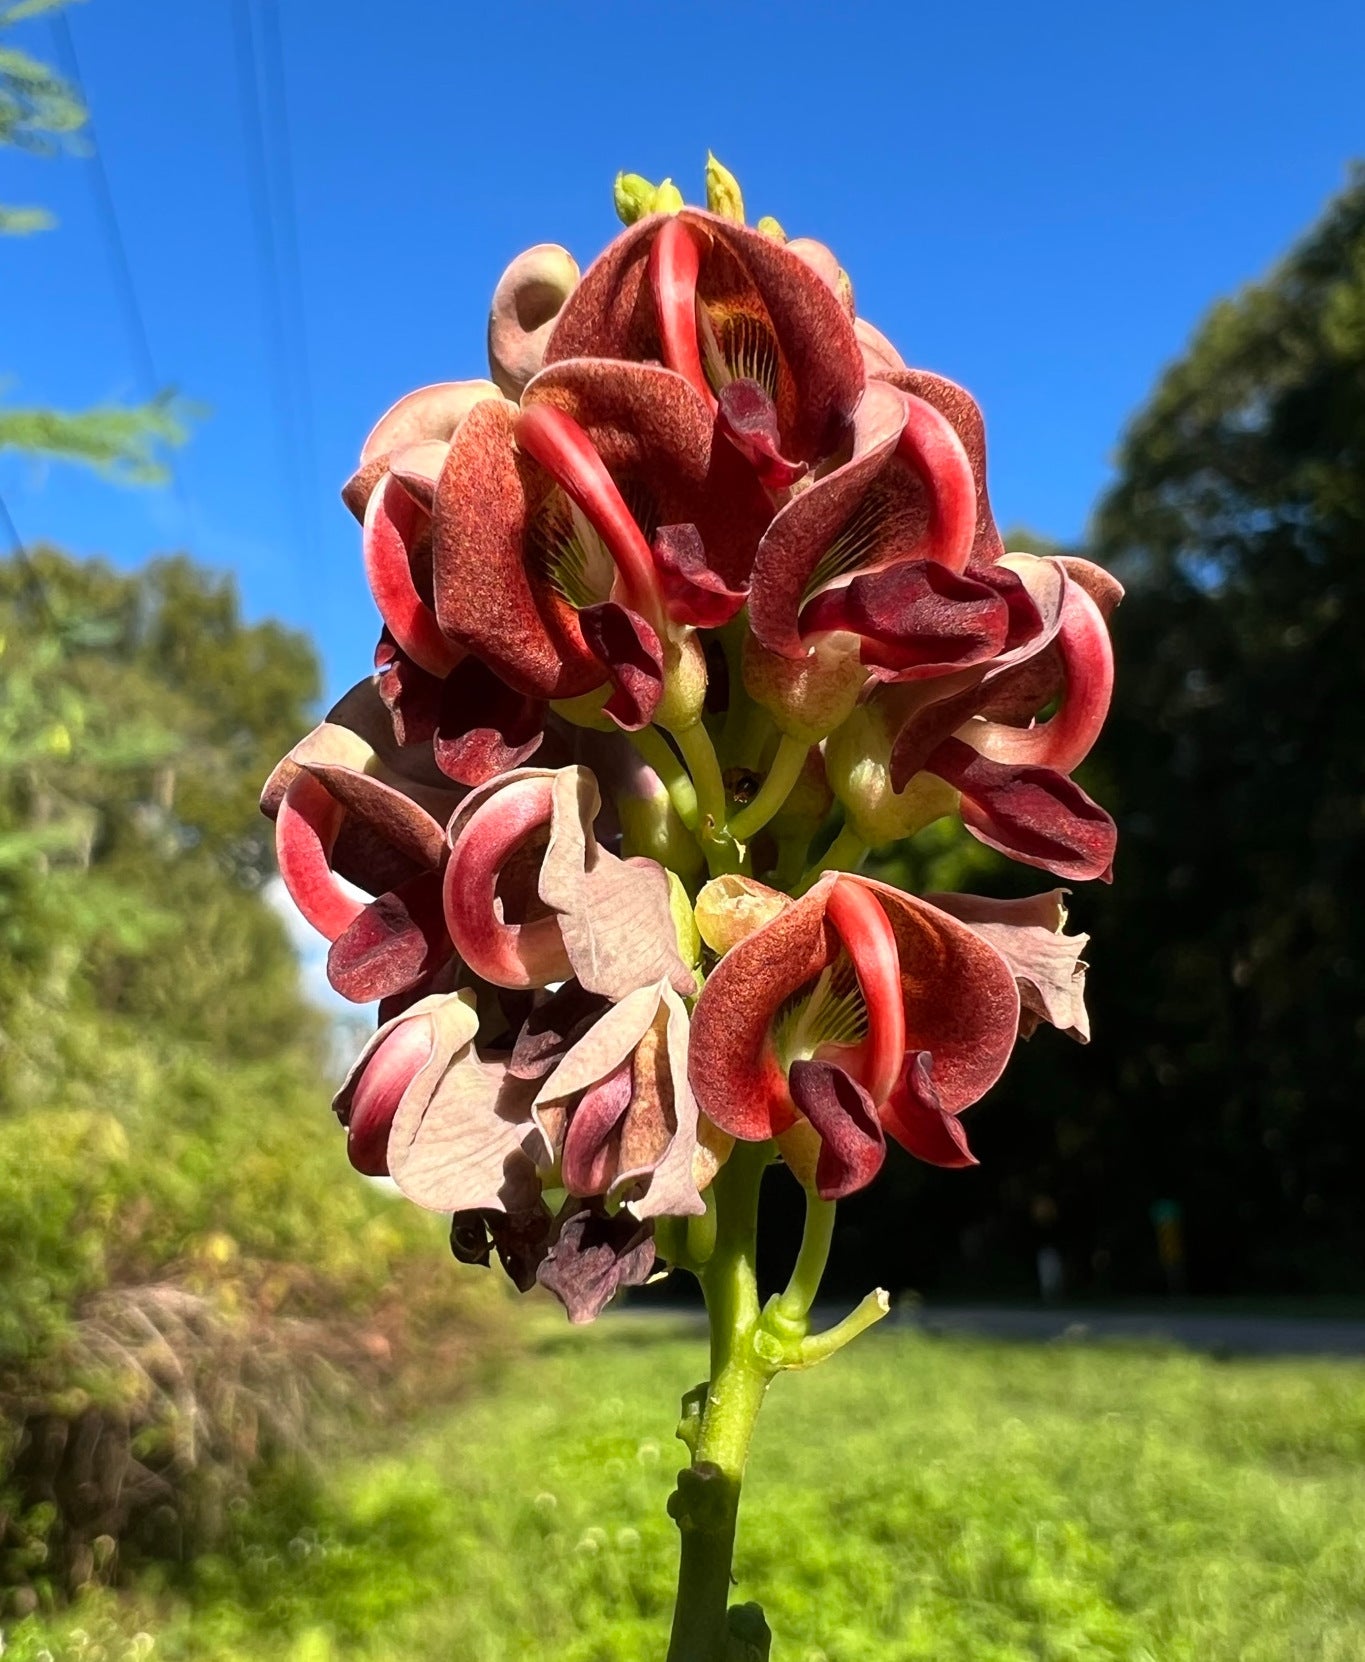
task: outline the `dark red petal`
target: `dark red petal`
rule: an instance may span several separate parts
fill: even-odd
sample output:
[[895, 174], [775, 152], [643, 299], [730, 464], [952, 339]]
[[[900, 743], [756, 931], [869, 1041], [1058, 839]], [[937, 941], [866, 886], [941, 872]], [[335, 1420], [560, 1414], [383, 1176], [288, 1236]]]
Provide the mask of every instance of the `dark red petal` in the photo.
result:
[[751, 626], [756, 637], [768, 649], [788, 657], [803, 658], [807, 650], [798, 628], [798, 616], [806, 590], [823, 556], [855, 516], [895, 452], [907, 419], [907, 401], [902, 394], [878, 381], [872, 381], [856, 415], [853, 458], [793, 496], [773, 520], [761, 540], [753, 564], [750, 603]]
[[901, 672], [899, 679], [918, 679], [979, 663], [994, 657], [1006, 641], [1011, 616], [1005, 599], [990, 586], [954, 572], [938, 561], [902, 561], [881, 570], [856, 576], [845, 587], [820, 593], [801, 612], [800, 626], [803, 637], [827, 630], [848, 630], [864, 637], [861, 661]]
[[718, 401], [718, 425], [722, 434], [750, 464], [764, 488], [774, 491], [790, 488], [807, 470], [807, 463], [790, 461], [781, 454], [781, 439], [776, 408], [768, 394], [755, 381], [743, 379], [731, 383], [722, 389]]
[[998, 763], [982, 756], [959, 738], [946, 739], [929, 758], [925, 767], [962, 792], [962, 817], [967, 829], [983, 843], [1010, 857], [1069, 879], [1110, 881], [1117, 834], [1113, 818], [1064, 775], [1048, 768]]
[[633, 1090], [633, 1055], [625, 1059], [607, 1078], [587, 1089], [574, 1110], [565, 1137], [561, 1160], [562, 1185], [572, 1194], [585, 1197], [605, 1194], [616, 1174], [618, 1139], [615, 1135], [630, 1106]]
[[578, 614], [584, 640], [608, 672], [614, 690], [603, 709], [624, 731], [637, 731], [649, 725], [662, 697], [664, 685], [662, 648], [658, 636], [649, 623], [625, 606], [609, 601], [585, 608]]
[[337, 992], [353, 1002], [365, 1003], [400, 993], [431, 973], [452, 953], [441, 902], [442, 881], [440, 872], [426, 872], [364, 907], [351, 926], [332, 943], [327, 965], [328, 979]]
[[488, 667], [472, 656], [466, 658], [442, 684], [438, 720], [432, 752], [442, 772], [462, 785], [477, 786], [523, 764], [539, 749], [543, 738], [545, 703], [510, 687]]
[[927, 1051], [907, 1056], [901, 1082], [891, 1100], [882, 1111], [882, 1121], [887, 1132], [914, 1156], [932, 1165], [952, 1169], [961, 1169], [979, 1164], [970, 1149], [959, 1119], [942, 1108], [931, 1075], [932, 1058]]
[[866, 1187], [880, 1170], [885, 1158], [885, 1137], [870, 1095], [844, 1069], [822, 1060], [799, 1060], [791, 1064], [788, 1077], [792, 1099], [822, 1139], [816, 1170], [816, 1189], [822, 1199], [835, 1201]]
[[673, 621], [702, 628], [718, 628], [728, 622], [743, 608], [747, 595], [747, 590], [730, 588], [716, 571], [708, 565], [702, 538], [694, 525], [662, 525], [655, 535], [652, 551], [667, 614]]

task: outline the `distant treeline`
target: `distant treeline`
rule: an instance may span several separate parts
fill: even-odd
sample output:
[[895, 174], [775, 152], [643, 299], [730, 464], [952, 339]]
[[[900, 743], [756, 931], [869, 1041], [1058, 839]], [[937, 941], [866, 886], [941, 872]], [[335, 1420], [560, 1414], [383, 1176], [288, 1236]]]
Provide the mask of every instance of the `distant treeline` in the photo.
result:
[[[869, 1192], [844, 1206], [832, 1276], [860, 1291], [871, 1272], [940, 1296], [1035, 1289], [1038, 1249], [1052, 1247], [1074, 1294], [1300, 1294], [1365, 1290], [1365, 730], [1365, 171], [1269, 277], [1214, 308], [1130, 427], [1119, 452], [1119, 480], [1099, 506], [1086, 552], [1129, 586], [1114, 624], [1120, 675], [1113, 715], [1084, 783], [1119, 818], [1120, 851], [1113, 888], [1087, 885], [1072, 896], [1073, 926], [1091, 932], [1093, 1044], [1082, 1051], [1046, 1031], [1022, 1049], [1004, 1083], [968, 1117], [979, 1170], [945, 1174], [897, 1161]], [[1001, 867], [976, 881], [1010, 893], [1036, 886]]]

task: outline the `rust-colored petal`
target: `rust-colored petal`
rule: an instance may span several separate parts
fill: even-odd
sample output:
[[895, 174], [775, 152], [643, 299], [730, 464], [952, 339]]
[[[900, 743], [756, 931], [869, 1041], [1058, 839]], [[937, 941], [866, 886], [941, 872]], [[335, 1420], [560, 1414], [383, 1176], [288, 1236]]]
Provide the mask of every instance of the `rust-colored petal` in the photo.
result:
[[744, 1140], [761, 1141], [786, 1129], [795, 1119], [786, 1077], [772, 1040], [772, 1023], [786, 1000], [816, 978], [838, 956], [839, 940], [826, 921], [826, 900], [833, 877], [825, 877], [803, 897], [732, 948], [707, 978], [693, 1015], [688, 1075], [702, 1112], [721, 1129]]
[[703, 400], [682, 377], [658, 365], [589, 358], [551, 364], [526, 388], [523, 409], [546, 403], [582, 427], [610, 476], [630, 506], [647, 541], [659, 525], [692, 524], [701, 538], [707, 563], [731, 587], [746, 580], [758, 542], [772, 515], [771, 503], [751, 471], [729, 445], [717, 442], [712, 418]]
[[718, 628], [729, 622], [743, 608], [748, 588], [731, 588], [708, 563], [704, 542], [694, 525], [661, 525], [654, 537], [652, 553], [666, 612], [673, 621], [697, 627]]
[[992, 514], [987, 485], [987, 462], [984, 418], [976, 401], [964, 388], [944, 377], [919, 369], [899, 369], [879, 372], [879, 378], [915, 397], [925, 400], [941, 412], [955, 428], [970, 461], [976, 486], [977, 513], [975, 534], [970, 561], [972, 567], [993, 564], [1004, 552], [1004, 545]]
[[978, 1100], [1001, 1075], [1012, 1051], [1018, 1028], [1019, 998], [1013, 974], [1000, 954], [966, 925], [922, 899], [870, 878], [850, 879], [873, 892], [886, 912], [896, 939], [904, 1007], [907, 1052], [928, 1052], [933, 1058], [933, 1078], [942, 1108], [953, 1114]]
[[433, 581], [436, 614], [444, 635], [481, 657], [510, 687], [539, 698], [570, 698], [591, 690], [602, 683], [602, 669], [583, 643], [573, 609], [535, 568], [534, 551], [527, 546], [528, 528], [552, 487], [542, 469], [518, 451], [514, 441], [515, 410], [500, 400], [476, 405], [454, 435], [436, 493], [433, 521]]

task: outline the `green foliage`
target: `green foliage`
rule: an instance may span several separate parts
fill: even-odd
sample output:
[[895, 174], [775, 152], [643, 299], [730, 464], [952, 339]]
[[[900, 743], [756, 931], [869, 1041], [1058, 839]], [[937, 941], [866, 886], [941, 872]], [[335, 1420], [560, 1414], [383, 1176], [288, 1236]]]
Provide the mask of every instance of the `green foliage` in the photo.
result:
[[[42, 63], [14, 47], [0, 44], [0, 146], [9, 145], [42, 153], [71, 142], [89, 118], [76, 90]], [[0, 234], [28, 234], [53, 227], [52, 216], [43, 209], [0, 207]], [[57, 9], [67, 0], [18, 0], [0, 10], [0, 29]]]
[[[324, 1357], [340, 1381], [364, 1375], [368, 1325], [399, 1279], [408, 1287], [395, 1335], [438, 1309], [462, 1332], [438, 1221], [394, 1203], [348, 1169], [326, 1101], [335, 1068], [324, 1017], [305, 1001], [284, 923], [263, 890], [274, 861], [256, 795], [271, 763], [303, 726], [318, 689], [317, 661], [302, 638], [274, 624], [244, 625], [231, 584], [176, 558], [128, 575], [46, 551], [0, 565], [0, 1578], [50, 1597], [87, 1581], [98, 1540], [173, 1552], [221, 1527], [221, 1510], [202, 1506], [206, 1462], [217, 1494], [235, 1493], [272, 1447], [308, 1445], [313, 1414], [306, 1406]], [[171, 1510], [180, 1536], [148, 1547], [144, 1525]], [[85, 1445], [106, 1450], [92, 1473], [80, 1466]]]
[[[11, 450], [44, 454], [60, 460], [82, 463], [125, 483], [162, 484], [168, 475], [161, 454], [164, 447], [181, 445], [188, 435], [188, 412], [181, 401], [166, 395], [138, 406], [106, 405], [75, 413], [37, 408], [0, 407], [0, 452]], [[8, 227], [0, 222], [0, 230], [17, 228], [12, 222]], [[43, 225], [29, 225], [27, 229], [42, 229]]]
[[[1357, 1475], [1365, 1450], [1365, 1372], [1358, 1363], [1227, 1364], [1154, 1350], [994, 1347], [893, 1334], [865, 1341], [830, 1368], [778, 1380], [756, 1442], [740, 1529], [735, 1598], [762, 1598], [782, 1658], [852, 1662], [1058, 1662], [1079, 1656], [1123, 1662], [1283, 1662], [1284, 1657], [1357, 1657], [1365, 1610], [1365, 1508]], [[635, 1662], [663, 1649], [677, 1539], [664, 1507], [682, 1457], [671, 1405], [704, 1363], [698, 1344], [661, 1340], [628, 1321], [586, 1338], [565, 1338], [510, 1374], [503, 1386], [386, 1452], [336, 1468], [318, 1505], [278, 1496], [276, 1508], [244, 1518], [231, 1549], [195, 1565], [190, 1585], [170, 1595], [154, 1581], [122, 1607], [98, 1597], [63, 1620], [21, 1622], [7, 1634], [7, 1656], [33, 1662], [44, 1645], [57, 1662], [86, 1658], [73, 1627], [120, 1659], [141, 1630], [179, 1662], [324, 1662], [402, 1657], [462, 1662], [551, 1655], [569, 1662]]]
[[[160, 484], [167, 478], [164, 450], [184, 443], [196, 411], [168, 391], [138, 406], [101, 406], [82, 412], [0, 406], [0, 451], [19, 450], [89, 466], [123, 483]], [[40, 61], [15, 47], [0, 43], [0, 143], [44, 155], [74, 149], [89, 116], [77, 89]], [[44, 208], [0, 205], [0, 235], [27, 235], [52, 229], [56, 221]], [[57, 10], [70, 0], [15, 0], [0, 9], [0, 33], [10, 26]]]

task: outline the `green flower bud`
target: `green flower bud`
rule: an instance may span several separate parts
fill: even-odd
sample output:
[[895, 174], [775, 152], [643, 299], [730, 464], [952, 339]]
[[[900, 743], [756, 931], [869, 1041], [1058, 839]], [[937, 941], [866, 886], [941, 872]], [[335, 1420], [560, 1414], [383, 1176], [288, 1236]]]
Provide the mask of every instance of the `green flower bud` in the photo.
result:
[[691, 902], [681, 879], [675, 871], [669, 869], [670, 907], [677, 937], [678, 950], [685, 963], [695, 971], [699, 970], [701, 961], [701, 939]]
[[912, 835], [934, 821], [956, 811], [959, 793], [932, 773], [916, 774], [901, 793], [891, 788], [890, 757], [895, 736], [884, 709], [875, 700], [855, 709], [830, 736], [825, 746], [825, 768], [830, 783], [856, 833], [872, 847], [880, 847]]
[[743, 653], [743, 676], [746, 692], [770, 714], [779, 731], [810, 744], [817, 743], [842, 722], [854, 706], [867, 678], [867, 672], [854, 653], [821, 643], [808, 658], [794, 661], [767, 650], [751, 635], [745, 638]]
[[777, 242], [783, 244], [788, 240], [784, 229], [778, 220], [769, 214], [760, 218], [756, 227], [759, 232]]
[[613, 733], [619, 731], [615, 723], [604, 712], [603, 707], [612, 690], [608, 683], [598, 688], [573, 698], [551, 701], [551, 709], [562, 718], [574, 725], [601, 732]]
[[681, 210], [685, 205], [681, 192], [671, 179], [667, 178], [658, 187], [655, 193], [651, 211], [672, 214]]
[[657, 190], [656, 186], [639, 174], [618, 172], [614, 184], [614, 206], [619, 219], [628, 227], [652, 211]]
[[745, 211], [741, 189], [735, 176], [708, 150], [705, 177], [707, 206], [713, 213], [741, 224], [745, 223]]
[[691, 630], [677, 643], [665, 637], [663, 642], [664, 662], [664, 686], [663, 695], [654, 717], [655, 724], [672, 731], [692, 726], [701, 718], [707, 687], [707, 675], [704, 651], [696, 632]]

